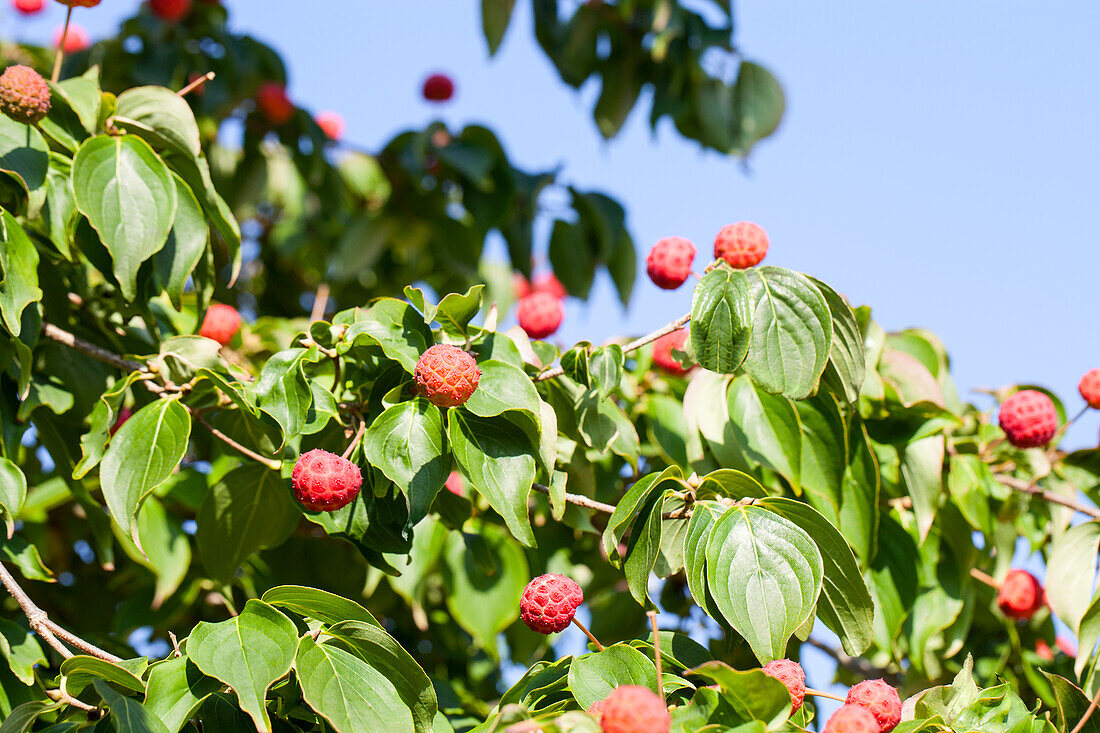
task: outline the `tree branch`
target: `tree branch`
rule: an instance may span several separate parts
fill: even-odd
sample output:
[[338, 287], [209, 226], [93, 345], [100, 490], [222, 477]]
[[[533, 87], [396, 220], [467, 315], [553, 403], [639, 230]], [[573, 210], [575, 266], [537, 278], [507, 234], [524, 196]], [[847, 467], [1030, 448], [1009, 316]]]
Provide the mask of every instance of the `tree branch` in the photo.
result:
[[210, 432], [213, 436], [242, 454], [276, 471], [281, 471], [282, 467], [281, 461], [263, 456], [242, 445], [221, 431], [213, 427], [197, 409], [187, 407], [196, 421]]
[[50, 323], [43, 321], [42, 326], [43, 334], [48, 338], [64, 345], [68, 346], [104, 363], [109, 364], [124, 371], [143, 371], [147, 366], [139, 362], [125, 359], [117, 354], [102, 348]]
[[[678, 330], [686, 325], [690, 320], [691, 314], [689, 313], [651, 333], [637, 339], [623, 346], [623, 353], [627, 354], [637, 350], [663, 336]], [[535, 382], [545, 381], [564, 374], [563, 367], [559, 366], [547, 370], [534, 377]]]
[[69, 658], [75, 655], [58, 640], [58, 636], [73, 646], [92, 655], [111, 662], [119, 662], [120, 658], [105, 651], [69, 632], [50, 620], [45, 612], [33, 602], [4, 565], [0, 562], [0, 581], [16, 601], [27, 618], [31, 627], [44, 641], [64, 658]]
[[[566, 502], [579, 506], [610, 515], [615, 511], [616, 507], [578, 494], [565, 493], [564, 497]], [[534, 482], [532, 487], [536, 490], [549, 496], [550, 492], [549, 487]]]
[[1071, 731], [1071, 733], [1081, 733], [1085, 725], [1092, 715], [1100, 703], [1100, 691], [1094, 697], [1080, 720]]
[[1008, 476], [996, 475], [996, 479], [1002, 484], [1014, 490], [1038, 497], [1048, 502], [1066, 507], [1096, 519], [1100, 519], [1100, 509], [1081, 504], [1073, 500], [1039, 488], [1031, 483]]
[[804, 643], [808, 644], [832, 657], [841, 666], [853, 673], [867, 679], [882, 678], [892, 685], [897, 686], [901, 680], [901, 676], [886, 669], [877, 667], [863, 659], [849, 656], [841, 650], [824, 643], [810, 636]]

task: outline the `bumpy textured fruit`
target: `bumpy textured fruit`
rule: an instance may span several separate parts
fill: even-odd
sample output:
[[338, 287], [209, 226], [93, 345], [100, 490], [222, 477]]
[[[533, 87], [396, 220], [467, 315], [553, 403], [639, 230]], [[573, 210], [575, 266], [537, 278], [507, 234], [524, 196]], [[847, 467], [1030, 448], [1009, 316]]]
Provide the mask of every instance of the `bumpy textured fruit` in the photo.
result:
[[149, 0], [150, 11], [157, 17], [166, 22], [177, 22], [185, 17], [191, 9], [191, 0]]
[[723, 259], [734, 268], [742, 269], [754, 266], [764, 259], [769, 247], [769, 240], [765, 231], [754, 223], [743, 221], [724, 227], [716, 237], [714, 245], [714, 257]]
[[524, 589], [520, 603], [520, 616], [524, 623], [535, 632], [545, 634], [558, 633], [565, 629], [572, 621], [577, 608], [583, 601], [583, 593], [579, 585], [568, 577], [555, 574], [544, 574], [531, 580]]
[[458, 347], [439, 344], [431, 347], [422, 354], [415, 367], [415, 379], [419, 393], [435, 405], [441, 407], [454, 407], [465, 403], [478, 387], [481, 372], [472, 356]]
[[44, 0], [13, 0], [13, 7], [19, 12], [25, 15], [31, 15], [39, 13], [43, 8], [44, 4]]
[[345, 128], [345, 123], [341, 115], [333, 111], [323, 111], [316, 115], [315, 120], [317, 124], [328, 138], [334, 141], [338, 141], [342, 139]]
[[521, 298], [517, 307], [517, 318], [520, 326], [531, 339], [543, 339], [555, 333], [560, 326], [564, 316], [564, 308], [560, 299], [549, 293], [543, 292], [534, 292]]
[[449, 491], [457, 496], [464, 497], [466, 492], [462, 475], [455, 471], [452, 471], [449, 475], [445, 483], [445, 488]]
[[214, 303], [209, 306], [200, 329], [200, 335], [218, 342], [224, 346], [230, 342], [241, 326], [241, 318], [238, 312], [229, 305]]
[[292, 471], [292, 486], [295, 499], [305, 507], [313, 511], [335, 511], [354, 501], [360, 492], [362, 481], [360, 469], [354, 463], [337, 455], [321, 449], [315, 449], [307, 452], [299, 457]]
[[800, 664], [791, 660], [784, 659], [773, 661], [764, 666], [762, 672], [782, 682], [787, 688], [792, 700], [792, 713], [798, 710], [803, 704], [806, 689], [805, 680], [805, 673]]
[[530, 282], [527, 279], [522, 273], [514, 272], [512, 278], [514, 295], [517, 300], [529, 295], [532, 291]]
[[1082, 397], [1091, 408], [1096, 409], [1100, 409], [1100, 368], [1095, 368], [1088, 371], [1082, 378], [1079, 383], [1079, 391]]
[[902, 703], [896, 689], [882, 680], [878, 679], [861, 682], [850, 689], [846, 698], [846, 705], [856, 705], [870, 712], [877, 723], [880, 733], [887, 733], [895, 728], [901, 720]]
[[64, 27], [56, 28], [53, 35], [53, 46], [61, 45], [66, 54], [78, 53], [87, 49], [90, 45], [90, 40], [88, 34], [84, 28], [74, 23], [70, 23], [66, 34]]
[[668, 373], [679, 376], [687, 373], [689, 369], [683, 367], [672, 355], [672, 350], [683, 351], [688, 337], [688, 331], [681, 329], [660, 337], [654, 343], [653, 361], [656, 366]]
[[667, 237], [658, 241], [652, 248], [646, 259], [648, 276], [660, 288], [669, 290], [679, 288], [690, 275], [693, 261], [696, 254], [696, 247], [688, 240], [681, 237]]
[[89, 8], [97, 6], [102, 0], [57, 0], [60, 4], [72, 7], [85, 7]]
[[40, 74], [32, 68], [22, 65], [13, 65], [4, 70], [0, 77], [0, 111], [15, 121], [26, 124], [35, 124], [46, 116], [50, 109], [51, 99], [50, 89]]
[[1002, 583], [997, 595], [997, 604], [1000, 609], [1007, 617], [1018, 620], [1027, 620], [1045, 605], [1044, 587], [1030, 572], [1019, 569], [1014, 569], [1009, 571]]
[[834, 713], [824, 728], [823, 733], [878, 733], [880, 727], [873, 714], [860, 706], [849, 704], [845, 704]]
[[257, 111], [271, 124], [277, 126], [286, 124], [295, 116], [296, 108], [294, 104], [289, 98], [283, 85], [276, 82], [266, 82], [260, 85], [255, 98]]
[[1025, 448], [1042, 447], [1048, 444], [1057, 430], [1059, 422], [1056, 409], [1050, 398], [1043, 393], [1035, 390], [1020, 390], [1013, 394], [1001, 404], [999, 415], [1000, 426], [1006, 434], [1008, 440], [1014, 447]]
[[455, 87], [453, 82], [447, 75], [438, 73], [430, 76], [424, 81], [422, 92], [425, 99], [429, 101], [438, 102], [444, 102], [450, 100], [454, 93]]
[[671, 719], [667, 709], [660, 697], [646, 687], [627, 685], [618, 687], [609, 694], [601, 703], [600, 722], [602, 733], [668, 733], [671, 725]]
[[568, 297], [568, 292], [564, 286], [553, 273], [547, 273], [534, 278], [531, 284], [531, 292], [541, 292], [550, 294], [559, 299], [563, 299]]

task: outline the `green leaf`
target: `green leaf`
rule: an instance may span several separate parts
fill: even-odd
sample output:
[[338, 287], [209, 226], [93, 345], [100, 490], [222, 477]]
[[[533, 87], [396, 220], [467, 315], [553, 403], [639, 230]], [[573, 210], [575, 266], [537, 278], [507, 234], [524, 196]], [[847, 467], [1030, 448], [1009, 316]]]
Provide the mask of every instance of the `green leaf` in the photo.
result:
[[637, 60], [633, 55], [617, 54], [609, 57], [603, 64], [601, 92], [596, 104], [593, 115], [600, 132], [605, 139], [613, 138], [621, 129], [637, 100], [641, 90], [642, 82]]
[[267, 360], [256, 383], [254, 392], [258, 406], [280, 424], [284, 433], [284, 442], [299, 435], [306, 424], [313, 397], [309, 382], [305, 376], [303, 362], [308, 352], [299, 348], [291, 348], [276, 353]]
[[157, 86], [142, 86], [128, 89], [118, 96], [114, 120], [116, 124], [147, 139], [151, 143], [160, 147], [169, 147], [182, 154], [197, 157], [201, 152], [200, 133], [193, 113], [187, 102], [172, 90]]
[[520, 368], [502, 361], [488, 360], [477, 364], [482, 371], [478, 386], [464, 406], [467, 410], [480, 417], [487, 418], [497, 416], [511, 410], [521, 411], [537, 426], [540, 412], [538, 394], [531, 379]]
[[504, 519], [511, 533], [526, 546], [535, 546], [535, 541], [528, 516], [527, 502], [535, 476], [535, 461], [528, 441], [519, 435], [507, 420], [479, 418], [461, 410], [451, 410], [449, 415], [448, 435], [453, 454], [463, 473], [474, 487]]
[[833, 335], [828, 363], [823, 374], [823, 382], [830, 385], [835, 393], [843, 398], [849, 403], [853, 403], [858, 399], [865, 376], [866, 361], [863, 336], [851, 307], [835, 290], [819, 280], [808, 277], [824, 297], [832, 317]]
[[16, 535], [7, 539], [0, 537], [0, 558], [17, 566], [24, 577], [28, 579], [51, 583], [55, 581], [53, 572], [45, 566], [39, 553], [37, 546], [28, 542], [20, 536]]
[[415, 729], [410, 711], [401, 699], [393, 685], [384, 675], [355, 655], [329, 644], [317, 644], [309, 635], [300, 640], [294, 664], [303, 695], [307, 703], [342, 733], [370, 733], [381, 730], [412, 733]]
[[596, 702], [603, 700], [617, 687], [624, 685], [638, 685], [657, 692], [657, 674], [653, 661], [636, 649], [626, 644], [616, 644], [601, 651], [575, 657], [570, 664], [568, 675], [569, 687], [580, 706], [586, 709]]
[[18, 679], [24, 684], [29, 686], [34, 684], [35, 680], [34, 669], [36, 665], [46, 665], [47, 661], [40, 645], [27, 626], [4, 619], [0, 619], [0, 655], [7, 659], [9, 667]]
[[130, 533], [138, 544], [136, 516], [143, 500], [172, 474], [186, 451], [191, 427], [190, 412], [175, 398], [163, 398], [155, 401], [140, 409], [126, 421], [112, 439], [102, 463], [100, 477], [105, 499], [115, 521]]
[[495, 55], [508, 27], [512, 14], [515, 0], [482, 0], [481, 4], [483, 32], [488, 45], [490, 56]]
[[387, 357], [397, 362], [410, 374], [415, 373], [415, 366], [420, 356], [435, 340], [421, 315], [407, 303], [393, 298], [379, 298], [365, 311], [357, 311], [345, 337], [344, 343], [337, 349], [342, 352], [353, 346], [373, 344], [379, 346]]
[[914, 513], [917, 519], [920, 541], [924, 540], [932, 526], [943, 490], [943, 465], [945, 449], [945, 438], [941, 435], [934, 435], [911, 442], [899, 451], [900, 467], [902, 482], [912, 499]]
[[616, 389], [620, 386], [624, 371], [624, 356], [621, 345], [614, 344], [604, 347], [598, 347], [591, 353], [589, 361], [590, 386], [596, 389], [598, 395], [602, 398], [606, 398]]
[[812, 617], [822, 585], [823, 563], [819, 550], [809, 535], [795, 524], [769, 511], [753, 506], [735, 506], [726, 511], [714, 524], [706, 549], [707, 579], [711, 594], [726, 620], [745, 638], [760, 662], [769, 662], [783, 657], [790, 637]]
[[777, 128], [782, 118], [785, 108], [785, 97], [781, 86], [776, 78], [765, 68], [749, 61], [742, 61], [733, 92], [733, 108], [738, 127], [734, 148], [741, 156], [747, 156], [756, 142], [772, 134]]
[[1060, 722], [1059, 730], [1071, 730], [1083, 733], [1100, 733], [1100, 720], [1092, 714], [1079, 730], [1076, 726], [1083, 718], [1090, 705], [1090, 699], [1082, 690], [1070, 681], [1059, 675], [1047, 672], [1044, 669], [1043, 674], [1050, 683], [1057, 701], [1057, 718]]
[[270, 605], [284, 608], [304, 617], [311, 618], [327, 624], [334, 624], [352, 621], [381, 626], [374, 616], [362, 606], [354, 601], [320, 589], [290, 585], [273, 587], [264, 593], [262, 600]]
[[744, 271], [750, 284], [749, 298], [752, 303], [752, 328], [749, 351], [744, 363], [747, 371], [766, 391], [802, 400], [813, 392], [829, 358], [832, 341], [832, 318], [824, 296], [804, 275], [778, 267], [767, 266]]
[[6, 536], [11, 539], [14, 529], [14, 520], [18, 515], [26, 498], [27, 490], [26, 478], [19, 467], [7, 458], [0, 458], [0, 511], [3, 515], [6, 527]]
[[141, 551], [121, 530], [116, 532], [119, 541], [130, 557], [153, 572], [156, 576], [152, 608], [159, 608], [163, 602], [177, 590], [189, 570], [192, 556], [189, 542], [180, 518], [167, 511], [163, 503], [154, 496], [143, 502], [137, 516], [137, 535], [140, 540]]
[[769, 497], [759, 501], [756, 505], [771, 510], [803, 529], [816, 543], [823, 561], [823, 578], [822, 595], [817, 607], [817, 613], [826, 626], [837, 634], [847, 654], [857, 656], [866, 651], [873, 639], [874, 604], [853, 552], [840, 531], [823, 516], [808, 505], [785, 497]]
[[520, 597], [529, 578], [528, 564], [520, 547], [499, 527], [481, 522], [477, 530], [483, 540], [482, 546], [485, 551], [480, 564], [469, 551], [466, 543], [460, 533], [449, 533], [444, 558], [444, 578], [447, 591], [446, 602], [453, 618], [494, 659], [497, 655], [495, 636], [518, 618]]
[[72, 175], [76, 205], [91, 223], [114, 261], [114, 272], [124, 297], [130, 301], [135, 300], [137, 272], [142, 263], [164, 247], [175, 216], [177, 205], [177, 190], [169, 169], [146, 142], [135, 136], [96, 136], [83, 144], [74, 157]]
[[84, 655], [76, 655], [63, 661], [60, 668], [63, 687], [67, 693], [74, 696], [78, 695], [95, 680], [105, 680], [128, 690], [141, 693], [145, 692], [145, 685], [135, 673], [121, 663], [114, 663], [95, 657]]
[[39, 287], [38, 270], [39, 257], [36, 248], [15, 218], [5, 209], [0, 214], [2, 240], [0, 244], [0, 306], [0, 314], [7, 329], [13, 336], [20, 337], [23, 311], [26, 307], [42, 298], [42, 292]]
[[172, 174], [177, 194], [177, 206], [172, 227], [165, 245], [154, 257], [154, 265], [159, 278], [174, 307], [182, 311], [182, 301], [185, 285], [192, 272], [200, 260], [207, 244], [209, 236], [205, 215], [194, 194], [178, 175]]
[[372, 422], [364, 437], [365, 459], [373, 466], [379, 469], [405, 493], [409, 500], [410, 524], [415, 525], [426, 515], [436, 495], [443, 486], [449, 473], [450, 463], [444, 451], [445, 437], [443, 417], [440, 409], [425, 399], [417, 398], [391, 406]]
[[735, 372], [748, 357], [753, 320], [752, 284], [744, 271], [719, 267], [704, 275], [694, 291], [690, 327], [691, 344], [698, 362], [704, 369], [726, 374]]
[[6, 116], [0, 116], [0, 172], [8, 173], [14, 178], [28, 195], [27, 217], [36, 218], [45, 200], [47, 172], [49, 165], [49, 148], [41, 134], [35, 127], [14, 121]]
[[96, 66], [89, 69], [82, 76], [70, 78], [59, 82], [55, 87], [51, 83], [51, 89], [60, 89], [60, 93], [64, 96], [70, 106], [78, 116], [81, 123], [88, 134], [93, 134], [98, 126], [103, 97], [100, 86], [99, 68]]
[[801, 485], [802, 447], [801, 425], [794, 405], [784, 397], [770, 394], [759, 389], [749, 378], [742, 376], [732, 381], [727, 394], [730, 425], [738, 443], [747, 456], [785, 477], [797, 491]]
[[114, 385], [100, 396], [88, 419], [89, 431], [80, 437], [81, 458], [73, 468], [72, 477], [79, 480], [100, 463], [105, 452], [110, 436], [110, 432], [118, 418], [125, 396], [131, 385], [141, 377], [141, 372], [130, 372], [122, 379], [116, 381]]
[[465, 339], [468, 335], [469, 331], [468, 327], [470, 322], [481, 310], [483, 285], [479, 284], [471, 287], [464, 294], [452, 293], [445, 296], [439, 304], [433, 317], [440, 325], [444, 333], [456, 339]]
[[414, 726], [417, 733], [430, 733], [433, 720], [437, 711], [437, 698], [432, 682], [414, 658], [377, 624], [360, 621], [344, 621], [329, 627], [325, 632], [335, 639], [333, 643], [355, 654], [372, 667], [380, 672], [395, 688], [397, 693], [412, 713]]
[[702, 676], [719, 685], [724, 700], [730, 704], [735, 715], [744, 722], [756, 720], [764, 722], [770, 730], [778, 729], [791, 715], [791, 697], [783, 683], [759, 670], [738, 671], [719, 661], [709, 661], [687, 673]]
[[1093, 584], [1090, 580], [1095, 577], [1100, 546], [1100, 522], [1090, 521], [1071, 528], [1053, 543], [1047, 564], [1046, 589], [1049, 605], [1058, 616], [1076, 634], [1093, 598]]
[[61, 707], [61, 703], [32, 701], [22, 704], [15, 708], [11, 712], [0, 724], [0, 733], [26, 733], [30, 731], [38, 717], [43, 714]]
[[285, 481], [280, 474], [256, 463], [249, 463], [227, 473], [207, 492], [197, 516], [196, 542], [209, 578], [228, 584], [242, 563], [258, 549], [277, 546], [288, 538], [301, 519], [301, 514], [287, 489]]
[[578, 297], [587, 298], [591, 289], [595, 273], [596, 257], [581, 227], [577, 224], [557, 219], [553, 225], [549, 245], [548, 255], [555, 274], [569, 293]]
[[146, 698], [143, 705], [148, 713], [161, 721], [171, 733], [176, 733], [195, 713], [206, 698], [220, 689], [222, 685], [218, 680], [205, 675], [185, 656], [171, 658], [151, 666], [148, 677]]
[[614, 566], [619, 567], [621, 559], [618, 546], [640, 517], [647, 517], [654, 506], [659, 503], [665, 490], [671, 485], [679, 485], [675, 480], [683, 477], [678, 467], [670, 467], [658, 474], [647, 474], [633, 484], [617, 503], [614, 511], [608, 520], [602, 538], [603, 552]]
[[289, 671], [294, 660], [298, 637], [295, 626], [287, 617], [261, 601], [249, 600], [240, 615], [219, 623], [200, 622], [191, 633], [187, 644], [188, 654], [201, 671], [228, 685], [236, 692], [242, 709], [249, 715], [260, 730], [270, 730], [271, 726], [265, 704], [268, 687]]
[[212, 730], [222, 733], [256, 733], [257, 727], [242, 712], [233, 695], [222, 692], [217, 692], [207, 698], [200, 708], [198, 719], [202, 726], [203, 731]]
[[137, 701], [121, 695], [104, 682], [97, 679], [94, 683], [96, 691], [102, 698], [110, 710], [110, 720], [117, 733], [167, 733], [167, 728]]

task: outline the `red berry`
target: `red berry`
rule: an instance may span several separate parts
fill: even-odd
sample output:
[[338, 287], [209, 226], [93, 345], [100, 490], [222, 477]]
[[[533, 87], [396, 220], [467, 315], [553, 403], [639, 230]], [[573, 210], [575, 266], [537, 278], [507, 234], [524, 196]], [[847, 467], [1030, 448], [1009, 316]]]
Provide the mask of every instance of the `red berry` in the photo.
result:
[[671, 725], [671, 718], [665, 704], [660, 697], [647, 687], [627, 685], [615, 688], [601, 703], [600, 722], [602, 733], [668, 733]]
[[51, 102], [51, 92], [46, 82], [38, 72], [26, 65], [13, 65], [4, 70], [0, 77], [0, 110], [11, 119], [24, 124], [33, 124], [42, 120], [50, 110]]
[[191, 8], [191, 0], [149, 0], [150, 11], [157, 17], [166, 22], [177, 22], [185, 17], [189, 12]]
[[1044, 393], [1034, 390], [1020, 390], [1011, 395], [1000, 405], [999, 420], [1000, 426], [1006, 434], [1008, 441], [1014, 446], [1020, 448], [1044, 447], [1050, 442], [1058, 428], [1059, 422], [1057, 411], [1051, 399]]
[[874, 715], [865, 709], [856, 705], [845, 704], [834, 713], [824, 728], [823, 733], [877, 733], [881, 730]]
[[877, 723], [880, 733], [886, 733], [894, 729], [900, 721], [902, 704], [896, 689], [882, 680], [878, 679], [861, 682], [850, 689], [846, 698], [846, 705], [856, 705], [870, 712]]
[[805, 673], [800, 664], [791, 660], [783, 659], [770, 662], [761, 669], [766, 674], [782, 682], [787, 688], [792, 700], [792, 713], [796, 712], [803, 704], [806, 689], [805, 680]]
[[548, 273], [535, 278], [531, 284], [531, 292], [541, 292], [550, 294], [559, 299], [563, 299], [568, 297], [568, 292], [562, 283], [556, 277], [553, 273]]
[[1076, 657], [1078, 652], [1076, 647], [1071, 640], [1063, 636], [1056, 636], [1056, 647], [1066, 655], [1072, 657]]
[[672, 350], [684, 351], [688, 335], [687, 330], [681, 329], [659, 337], [654, 343], [653, 360], [654, 364], [667, 373], [678, 376], [686, 375], [690, 369], [682, 366], [672, 355]]
[[458, 472], [452, 471], [449, 475], [445, 483], [445, 488], [452, 493], [463, 498], [465, 495], [465, 489], [462, 477]]
[[531, 580], [524, 589], [520, 603], [520, 615], [524, 623], [534, 631], [544, 634], [558, 633], [567, 628], [572, 621], [577, 608], [583, 601], [583, 593], [579, 585], [568, 577], [554, 574], [544, 574]]
[[647, 272], [651, 280], [660, 288], [670, 290], [680, 287], [690, 275], [693, 261], [696, 254], [696, 247], [688, 240], [681, 237], [667, 237], [658, 241], [653, 247], [647, 257]]
[[341, 115], [333, 111], [323, 111], [316, 115], [315, 120], [317, 124], [328, 138], [338, 142], [343, 136], [345, 128], [345, 123]]
[[353, 462], [321, 449], [314, 449], [300, 456], [292, 471], [292, 486], [295, 499], [305, 507], [313, 511], [335, 511], [354, 501], [359, 494], [362, 483], [362, 476], [359, 468]]
[[1092, 409], [1100, 409], [1100, 368], [1095, 368], [1088, 371], [1081, 379], [1079, 385], [1079, 391], [1082, 397]]
[[122, 407], [118, 414], [115, 422], [109, 430], [109, 433], [112, 437], [132, 415], [132, 410], [127, 407]]
[[1054, 657], [1054, 653], [1049, 645], [1045, 640], [1040, 638], [1036, 641], [1035, 650], [1038, 656], [1045, 661], [1053, 661]]
[[434, 102], [445, 102], [451, 99], [455, 90], [455, 86], [452, 80], [447, 75], [437, 73], [430, 76], [424, 81], [422, 92], [425, 99]]
[[230, 342], [241, 326], [241, 317], [235, 309], [225, 304], [213, 303], [208, 308], [199, 332], [201, 336], [215, 340], [224, 346]]
[[530, 294], [532, 291], [530, 282], [520, 272], [514, 272], [512, 278], [514, 295], [516, 299], [520, 299]]
[[53, 46], [63, 45], [63, 51], [67, 54], [76, 53], [87, 49], [91, 45], [89, 37], [86, 31], [80, 26], [74, 23], [70, 23], [62, 45], [62, 36], [64, 28], [60, 27], [56, 28], [53, 35]]
[[276, 82], [266, 82], [260, 85], [255, 98], [257, 111], [271, 124], [277, 126], [286, 124], [295, 116], [296, 108], [294, 104], [289, 98], [283, 85]]
[[1002, 583], [997, 595], [997, 604], [1000, 609], [1007, 617], [1018, 620], [1027, 620], [1045, 604], [1045, 596], [1042, 584], [1029, 572], [1019, 569], [1014, 569], [1009, 571]]
[[743, 221], [724, 227], [717, 236], [714, 245], [714, 257], [723, 259], [734, 268], [743, 269], [754, 266], [764, 259], [769, 247], [769, 239], [764, 230], [754, 223]]
[[25, 15], [31, 15], [39, 13], [43, 8], [44, 0], [13, 0], [13, 6], [16, 10]]
[[452, 407], [464, 404], [478, 387], [481, 372], [472, 356], [458, 347], [440, 344], [432, 346], [421, 355], [415, 367], [415, 378], [419, 393], [435, 405], [441, 407]]
[[520, 299], [517, 309], [517, 318], [520, 326], [531, 339], [544, 339], [557, 331], [564, 317], [564, 309], [560, 299], [547, 292], [534, 292]]

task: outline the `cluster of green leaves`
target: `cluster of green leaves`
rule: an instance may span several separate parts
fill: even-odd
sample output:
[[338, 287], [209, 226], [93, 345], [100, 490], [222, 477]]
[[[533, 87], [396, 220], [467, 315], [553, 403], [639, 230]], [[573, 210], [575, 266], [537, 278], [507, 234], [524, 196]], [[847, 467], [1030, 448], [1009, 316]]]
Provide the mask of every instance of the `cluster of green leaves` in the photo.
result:
[[[600, 79], [600, 92], [592, 115], [602, 136], [612, 139], [621, 129], [645, 87], [654, 89], [649, 121], [653, 129], [663, 117], [670, 117], [681, 135], [714, 150], [746, 158], [756, 143], [774, 133], [783, 117], [786, 99], [777, 79], [763, 66], [741, 58], [732, 44], [733, 16], [730, 0], [710, 0], [711, 9], [725, 22], [711, 23], [704, 14], [677, 0], [597, 0], [569, 4], [572, 14], [563, 14], [557, 0], [533, 0], [536, 38], [565, 83], [577, 89], [596, 76]], [[483, 29], [491, 53], [495, 53], [504, 37], [514, 9], [514, 0], [482, 0]], [[728, 70], [715, 72], [715, 66]]]

